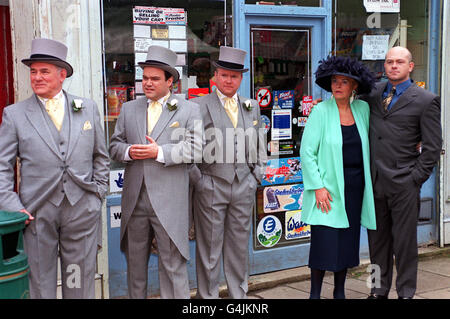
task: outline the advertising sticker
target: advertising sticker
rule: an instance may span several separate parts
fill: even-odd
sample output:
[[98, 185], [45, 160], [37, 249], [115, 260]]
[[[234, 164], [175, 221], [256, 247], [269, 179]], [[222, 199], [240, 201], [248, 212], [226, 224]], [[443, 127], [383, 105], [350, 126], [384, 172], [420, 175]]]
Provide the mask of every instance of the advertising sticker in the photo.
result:
[[297, 183], [302, 182], [302, 175], [300, 157], [295, 157], [291, 158], [269, 159], [263, 175], [261, 185], [264, 186], [278, 184]]
[[265, 115], [261, 115], [260, 118], [261, 122], [261, 126], [264, 130], [264, 134], [267, 134], [271, 127], [271, 123], [269, 117], [268, 117]]
[[267, 248], [273, 247], [277, 244], [281, 237], [282, 233], [282, 227], [281, 223], [278, 218], [272, 215], [270, 215], [263, 218], [259, 223], [257, 229], [257, 237], [260, 244]]
[[122, 192], [124, 180], [123, 175], [124, 177], [124, 170], [111, 170], [109, 174], [109, 178], [110, 192], [113, 193], [118, 192]]
[[111, 206], [110, 209], [110, 227], [113, 228], [120, 228], [121, 222], [121, 207], [120, 205], [118, 206]]
[[273, 93], [274, 97], [274, 101], [273, 108], [278, 109], [290, 109], [294, 108], [295, 99], [294, 98], [295, 91], [293, 90], [280, 90], [278, 91], [274, 91]]
[[304, 116], [308, 116], [310, 114], [312, 107], [312, 100], [313, 102], [312, 96], [304, 96], [302, 102], [302, 112]]
[[302, 209], [303, 193], [304, 188], [302, 184], [295, 184], [293, 185], [283, 185], [268, 187], [264, 188], [263, 203], [263, 209], [264, 213], [272, 213], [276, 212], [294, 210], [298, 210]]
[[301, 211], [300, 210], [296, 211], [290, 211], [286, 212], [285, 221], [285, 240], [291, 240], [309, 237], [310, 235], [310, 225], [306, 224], [301, 221]]
[[181, 8], [167, 8], [145, 7], [137, 6], [133, 8], [133, 24], [144, 24], [175, 25], [186, 25], [186, 17], [185, 10]]

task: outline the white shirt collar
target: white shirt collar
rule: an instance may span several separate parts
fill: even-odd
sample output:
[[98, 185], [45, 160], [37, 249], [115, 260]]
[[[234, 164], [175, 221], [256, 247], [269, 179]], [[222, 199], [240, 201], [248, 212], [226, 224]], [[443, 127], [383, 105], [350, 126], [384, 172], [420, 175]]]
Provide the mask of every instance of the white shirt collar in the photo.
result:
[[[59, 99], [59, 100], [63, 99], [63, 91], [61, 90], [60, 92], [56, 94], [53, 98], [55, 99]], [[45, 105], [45, 102], [49, 100], [49, 98], [45, 98], [38, 96], [38, 97]]]
[[[167, 102], [171, 94], [171, 92], [168, 93], [168, 94], [157, 100], [157, 102], [159, 102], [164, 108], [164, 106]], [[153, 100], [149, 99], [148, 100], [148, 104], [149, 106], [152, 101], [153, 103]]]

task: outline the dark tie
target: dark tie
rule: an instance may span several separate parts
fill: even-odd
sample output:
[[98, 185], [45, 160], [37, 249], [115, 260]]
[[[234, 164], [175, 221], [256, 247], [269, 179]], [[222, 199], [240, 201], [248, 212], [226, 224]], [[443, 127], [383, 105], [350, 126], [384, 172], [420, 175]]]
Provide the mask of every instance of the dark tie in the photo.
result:
[[388, 111], [388, 108], [392, 100], [394, 95], [395, 95], [396, 90], [395, 86], [393, 86], [387, 97], [383, 100], [383, 106], [385, 111]]

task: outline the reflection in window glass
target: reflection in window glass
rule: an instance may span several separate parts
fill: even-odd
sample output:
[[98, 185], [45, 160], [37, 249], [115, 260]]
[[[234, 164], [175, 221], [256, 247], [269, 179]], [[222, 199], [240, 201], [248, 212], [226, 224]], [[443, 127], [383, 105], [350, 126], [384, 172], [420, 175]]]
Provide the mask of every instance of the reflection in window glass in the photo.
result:
[[[143, 95], [141, 83], [142, 70], [136, 63], [146, 58], [146, 48], [150, 43], [163, 45], [168, 44], [177, 48], [179, 57], [179, 70], [182, 74], [182, 78], [173, 88], [173, 93], [180, 94], [187, 98], [191, 89], [202, 88], [209, 90], [210, 80], [213, 73], [210, 61], [218, 58], [220, 45], [232, 45], [231, 1], [207, 1], [161, 0], [154, 1], [136, 0], [103, 0], [103, 11], [105, 54], [106, 102], [107, 108], [105, 112], [106, 133], [107, 143], [113, 133], [116, 121], [123, 103]], [[133, 10], [135, 6], [162, 8], [176, 8], [184, 10], [186, 21], [180, 28], [170, 28], [167, 24], [146, 26], [141, 24], [133, 23]], [[119, 163], [112, 163], [112, 168], [121, 167]], [[136, 49], [148, 45], [143, 49]]]
[[[428, 13], [429, 1], [415, 0], [401, 1], [400, 6], [400, 13], [376, 13], [366, 12], [363, 1], [357, 0], [335, 0], [333, 3], [333, 12], [336, 12], [335, 20], [333, 24], [333, 51], [338, 55], [347, 55], [362, 60], [363, 54], [363, 42], [364, 36], [379, 35], [389, 35], [389, 47], [400, 45], [406, 46], [412, 53], [415, 64], [415, 69], [411, 77], [416, 81], [427, 81], [428, 49]], [[369, 66], [376, 74], [378, 78], [384, 78], [384, 56], [383, 58], [374, 60], [366, 59], [362, 61]], [[408, 32], [402, 32], [406, 28]]]

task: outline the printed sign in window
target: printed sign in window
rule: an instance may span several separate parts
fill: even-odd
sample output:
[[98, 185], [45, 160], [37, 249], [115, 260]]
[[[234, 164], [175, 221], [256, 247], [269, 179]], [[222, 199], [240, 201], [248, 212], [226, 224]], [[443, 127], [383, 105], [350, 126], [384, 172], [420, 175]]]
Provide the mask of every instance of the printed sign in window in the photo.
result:
[[292, 139], [292, 123], [291, 118], [292, 113], [290, 109], [288, 110], [272, 110], [272, 121], [271, 140], [279, 140]]

